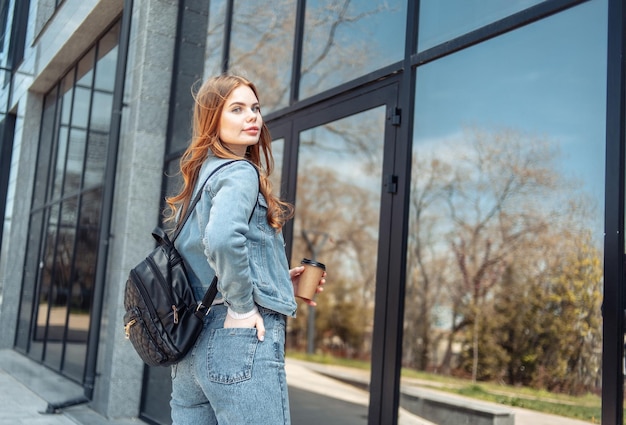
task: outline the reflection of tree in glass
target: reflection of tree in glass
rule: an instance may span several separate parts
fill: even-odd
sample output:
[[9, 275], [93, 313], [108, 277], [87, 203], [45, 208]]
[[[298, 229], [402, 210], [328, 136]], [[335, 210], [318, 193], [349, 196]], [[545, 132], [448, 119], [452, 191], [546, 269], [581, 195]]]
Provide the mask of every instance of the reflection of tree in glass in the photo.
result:
[[[493, 301], [485, 305], [484, 316], [491, 319], [482, 321], [479, 331], [479, 379], [500, 379], [512, 385], [524, 385], [573, 394], [580, 394], [597, 390], [600, 378], [602, 275], [602, 259], [600, 251], [593, 244], [590, 232], [572, 224], [552, 228], [537, 237], [534, 249], [527, 249], [507, 269], [500, 284], [495, 288]], [[463, 352], [460, 365], [469, 370], [471, 356], [469, 352]]]
[[[551, 141], [513, 131], [482, 132], [475, 129], [465, 133], [465, 140], [458, 146], [440, 145], [438, 153], [422, 154], [419, 148], [414, 158], [410, 219], [405, 343], [404, 360], [407, 365], [418, 368], [436, 367], [446, 373], [453, 367], [452, 350], [454, 342], [464, 342], [466, 348], [464, 365], [474, 379], [500, 377], [507, 372], [504, 359], [511, 359], [512, 351], [507, 351], [504, 340], [493, 343], [493, 332], [484, 331], [503, 317], [494, 312], [494, 299], [521, 260], [537, 259], [555, 278], [562, 275], [563, 261], [550, 263], [543, 248], [547, 247], [560, 253], [568, 246], [563, 239], [582, 241], [590, 206], [575, 185], [559, 175], [554, 166], [558, 153]], [[435, 308], [444, 304], [450, 315], [449, 332], [434, 331]], [[556, 339], [552, 340], [552, 350], [561, 350]], [[447, 342], [440, 347], [438, 340], [447, 334]], [[551, 287], [545, 290], [546, 298], [552, 296]], [[487, 368], [499, 363], [498, 372]], [[490, 337], [492, 342], [486, 350], [483, 346]], [[517, 317], [508, 317], [511, 324]], [[582, 295], [571, 292], [574, 297]]]
[[224, 31], [226, 4], [225, 0], [214, 0], [209, 2], [208, 19], [204, 73], [204, 77], [207, 78], [218, 75], [222, 72], [222, 56]]
[[[296, 2], [288, 0], [278, 0], [271, 2], [234, 2], [233, 27], [230, 46], [229, 70], [243, 75], [255, 82], [261, 93], [263, 108], [266, 113], [288, 105], [291, 84], [295, 28]], [[378, 14], [393, 11], [385, 2], [357, 3], [346, 0], [339, 3], [330, 1], [307, 2], [305, 41], [305, 52], [300, 72], [301, 78], [306, 81], [306, 88], [327, 88], [358, 77], [371, 68], [385, 65], [367, 65], [376, 62], [376, 50], [371, 47], [377, 40], [376, 35], [366, 33], [373, 28], [359, 23]], [[209, 17], [206, 66], [213, 74], [218, 72], [217, 64], [221, 63], [221, 35], [223, 31], [222, 17], [225, 5], [211, 7], [212, 15], [218, 17]], [[307, 97], [312, 93], [303, 93], [300, 98]]]
[[[92, 301], [97, 251], [98, 231], [98, 220], [100, 213], [100, 189], [83, 195], [78, 228], [76, 228], [76, 220], [79, 209], [77, 205], [78, 197], [65, 200], [61, 212], [61, 222], [59, 226], [52, 219], [48, 226], [42, 274], [40, 284], [39, 307], [36, 312], [36, 320], [39, 326], [43, 326], [48, 319], [47, 313], [47, 304], [63, 311], [69, 308], [69, 329], [74, 326], [73, 319], [79, 315], [88, 316]], [[71, 342], [86, 341], [87, 332], [71, 332]], [[59, 205], [52, 209], [51, 218], [57, 216]], [[37, 337], [43, 337], [43, 328], [38, 331]], [[85, 330], [84, 319], [81, 323], [81, 330]], [[61, 325], [65, 324], [64, 318]], [[55, 334], [55, 338], [60, 336]]]
[[[362, 75], [366, 72], [388, 64], [393, 59], [380, 59], [382, 48], [378, 43], [382, 36], [376, 33], [376, 28], [368, 19], [385, 13], [392, 14], [398, 11], [399, 7], [392, 8], [387, 1], [354, 2], [350, 0], [337, 1], [325, 0], [307, 2], [303, 61], [301, 71], [303, 82], [303, 97], [337, 85]], [[391, 47], [387, 46], [387, 52], [396, 46]], [[387, 25], [394, 21], [385, 21]]]
[[406, 292], [404, 353], [403, 358], [404, 363], [419, 370], [426, 370], [432, 362], [437, 363], [436, 352], [431, 353], [432, 347], [438, 346], [438, 340], [442, 335], [434, 335], [433, 328], [437, 318], [433, 311], [435, 307], [447, 303], [445, 291], [451, 279], [450, 272], [452, 261], [441, 241], [441, 227], [445, 219], [439, 215], [439, 206], [450, 182], [452, 167], [435, 159], [418, 161], [415, 157], [413, 163], [414, 167], [410, 205], [407, 265], [408, 274]]
[[288, 105], [288, 100], [291, 76], [291, 61], [295, 28], [295, 16], [296, 2], [283, 0], [269, 2], [235, 2], [233, 17], [233, 31], [230, 49], [230, 69], [235, 72], [240, 72], [255, 83], [261, 92], [262, 107], [267, 111]]
[[[384, 114], [377, 108], [312, 129], [302, 133], [300, 140], [301, 158], [315, 160], [315, 158], [324, 158], [323, 162], [329, 167], [334, 167], [336, 171], [348, 174], [356, 178], [356, 169], [362, 171], [362, 176], [377, 177], [381, 175], [382, 155], [381, 142], [384, 132]], [[380, 188], [378, 183], [374, 185], [361, 185], [379, 192]]]
[[72, 307], [75, 312], [88, 313], [90, 308], [93, 294], [93, 288], [95, 281], [95, 274], [99, 233], [99, 227], [100, 189], [86, 194], [83, 199], [79, 223], [77, 241], [77, 250], [80, 254], [75, 261], [75, 267], [73, 284], [74, 286], [74, 298]]
[[[338, 354], [354, 357], [367, 358], [371, 350], [369, 338], [371, 330], [375, 284], [378, 213], [378, 206], [370, 193], [353, 183], [340, 180], [334, 172], [323, 167], [302, 165], [299, 175], [294, 231], [295, 235], [292, 256], [295, 265], [303, 258], [312, 256], [303, 238], [298, 236], [304, 231], [310, 232], [323, 231], [330, 237], [316, 258], [326, 264], [329, 275], [329, 282], [324, 292], [317, 297], [318, 304], [316, 318], [316, 346], [334, 350]], [[300, 308], [297, 320], [291, 321], [291, 344], [302, 349], [306, 340], [306, 311]]]

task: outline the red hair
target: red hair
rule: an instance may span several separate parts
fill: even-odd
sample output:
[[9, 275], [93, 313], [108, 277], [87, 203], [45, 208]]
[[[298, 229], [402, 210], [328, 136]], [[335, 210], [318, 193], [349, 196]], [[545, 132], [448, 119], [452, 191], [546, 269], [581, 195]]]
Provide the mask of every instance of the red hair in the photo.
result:
[[[226, 147], [219, 138], [219, 122], [226, 100], [236, 87], [245, 86], [250, 88], [258, 99], [257, 90], [253, 83], [242, 77], [231, 75], [223, 75], [206, 80], [194, 95], [195, 102], [192, 131], [192, 141], [180, 159], [180, 170], [183, 180], [183, 186], [179, 193], [171, 197], [166, 198], [168, 208], [165, 213], [166, 221], [172, 221], [181, 211], [181, 218], [185, 213], [186, 209], [190, 202], [198, 177], [200, 169], [209, 154], [209, 149], [217, 158], [236, 159], [242, 159]], [[271, 182], [268, 177], [272, 173], [274, 162], [271, 150], [271, 135], [264, 121], [258, 143], [248, 147], [245, 158], [256, 166], [260, 175], [260, 190], [268, 204], [267, 220], [270, 225], [277, 230], [281, 229], [286, 221], [293, 216], [293, 207], [272, 194]]]

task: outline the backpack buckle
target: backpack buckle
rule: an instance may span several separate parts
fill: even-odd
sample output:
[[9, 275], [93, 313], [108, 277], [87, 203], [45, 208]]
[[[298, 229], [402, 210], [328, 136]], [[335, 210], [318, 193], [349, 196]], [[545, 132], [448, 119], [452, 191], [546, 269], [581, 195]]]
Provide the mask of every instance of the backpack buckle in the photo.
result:
[[201, 302], [197, 305], [196, 312], [200, 312], [204, 309], [206, 310], [204, 313], [205, 316], [209, 314], [210, 308], [208, 308]]

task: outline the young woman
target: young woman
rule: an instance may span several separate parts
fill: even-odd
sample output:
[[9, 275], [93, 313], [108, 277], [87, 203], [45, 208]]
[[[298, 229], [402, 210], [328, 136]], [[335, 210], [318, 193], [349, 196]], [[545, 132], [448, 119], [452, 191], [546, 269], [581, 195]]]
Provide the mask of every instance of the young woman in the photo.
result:
[[[284, 363], [285, 325], [286, 317], [294, 317], [296, 312], [294, 291], [304, 267], [289, 270], [281, 228], [292, 215], [292, 207], [273, 196], [269, 178], [273, 164], [270, 135], [262, 117], [256, 88], [250, 81], [238, 76], [224, 75], [207, 80], [195, 94], [192, 141], [181, 158], [182, 188], [179, 194], [168, 199], [168, 221], [184, 215], [186, 207], [196, 192], [202, 190], [202, 196], [176, 240], [176, 246], [192, 269], [191, 280], [197, 300], [201, 299], [213, 277], [218, 276], [218, 296], [206, 318], [204, 328], [193, 350], [179, 363], [172, 368], [172, 386], [171, 411], [174, 425], [200, 424], [239, 425], [277, 425], [290, 423], [289, 405]], [[212, 171], [224, 163], [237, 160], [219, 169], [203, 187], [198, 187]], [[325, 281], [323, 277], [318, 286], [320, 292]]]

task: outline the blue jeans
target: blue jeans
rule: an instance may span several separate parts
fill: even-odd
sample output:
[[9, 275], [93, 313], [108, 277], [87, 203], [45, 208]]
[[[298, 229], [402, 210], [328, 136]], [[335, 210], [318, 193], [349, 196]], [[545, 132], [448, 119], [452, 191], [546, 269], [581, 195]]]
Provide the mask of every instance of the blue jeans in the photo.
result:
[[285, 316], [259, 306], [267, 330], [264, 342], [258, 342], [255, 329], [241, 328], [223, 329], [226, 307], [220, 304], [212, 307], [205, 320], [204, 328], [191, 352], [180, 362], [172, 367], [172, 395], [170, 403], [173, 425], [273, 425], [290, 425], [290, 416], [284, 357], [285, 335]]

